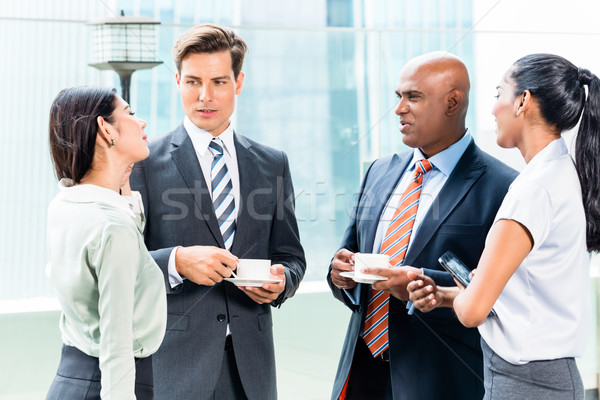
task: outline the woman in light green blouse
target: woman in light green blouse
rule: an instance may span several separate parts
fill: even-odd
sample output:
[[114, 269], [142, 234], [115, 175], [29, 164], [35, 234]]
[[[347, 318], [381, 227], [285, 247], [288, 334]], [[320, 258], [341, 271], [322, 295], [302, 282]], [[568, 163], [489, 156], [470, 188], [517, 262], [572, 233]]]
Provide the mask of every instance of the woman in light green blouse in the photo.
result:
[[49, 128], [50, 151], [59, 182], [59, 192], [50, 204], [48, 212], [48, 243], [50, 255], [50, 279], [56, 289], [62, 308], [60, 323], [63, 345], [58, 371], [46, 399], [153, 399], [153, 388], [151, 355], [160, 347], [166, 327], [166, 298], [163, 275], [147, 251], [142, 234], [144, 223], [143, 208], [139, 193], [130, 191], [129, 178], [132, 164], [146, 158], [149, 153], [144, 130], [146, 123], [135, 117], [129, 106], [114, 90], [95, 87], [80, 87], [62, 90], [51, 106]]

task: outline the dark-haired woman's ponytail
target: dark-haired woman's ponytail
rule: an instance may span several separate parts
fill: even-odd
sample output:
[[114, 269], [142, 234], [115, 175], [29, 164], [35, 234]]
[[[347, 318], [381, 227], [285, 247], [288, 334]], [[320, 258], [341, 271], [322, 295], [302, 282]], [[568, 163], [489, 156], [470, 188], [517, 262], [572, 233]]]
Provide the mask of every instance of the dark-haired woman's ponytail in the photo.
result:
[[578, 72], [579, 85], [588, 85], [588, 93], [586, 102], [584, 106], [576, 142], [575, 160], [582, 190], [583, 203], [586, 216], [587, 226], [586, 232], [588, 251], [600, 251], [600, 79], [588, 70], [580, 68]]

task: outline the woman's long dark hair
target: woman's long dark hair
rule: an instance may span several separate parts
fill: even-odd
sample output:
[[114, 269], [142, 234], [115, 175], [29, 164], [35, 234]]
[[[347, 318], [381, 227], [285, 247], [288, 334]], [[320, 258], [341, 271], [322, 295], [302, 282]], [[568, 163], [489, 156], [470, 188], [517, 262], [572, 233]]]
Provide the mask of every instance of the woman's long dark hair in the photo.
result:
[[92, 164], [98, 129], [97, 117], [101, 116], [109, 123], [113, 122], [112, 114], [117, 105], [116, 98], [116, 90], [99, 87], [85, 87], [64, 88], [56, 97], [51, 107], [49, 122], [49, 139], [50, 151], [56, 174], [58, 179], [67, 178], [72, 179], [75, 183], [79, 183]]
[[[575, 146], [575, 160], [582, 191], [583, 203], [587, 222], [586, 231], [587, 247], [589, 251], [600, 251], [600, 79], [588, 70], [577, 67], [562, 57], [550, 54], [532, 54], [521, 58], [514, 63], [511, 77], [515, 83], [517, 95], [528, 89], [537, 100], [542, 117], [561, 132], [575, 127], [581, 116], [581, 120]], [[587, 100], [585, 86], [588, 87]]]

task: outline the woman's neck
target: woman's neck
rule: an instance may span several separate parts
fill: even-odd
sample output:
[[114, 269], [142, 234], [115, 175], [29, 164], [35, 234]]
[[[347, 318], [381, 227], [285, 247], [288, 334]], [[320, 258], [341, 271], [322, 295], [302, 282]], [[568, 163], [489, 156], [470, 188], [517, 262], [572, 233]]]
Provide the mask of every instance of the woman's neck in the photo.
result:
[[89, 171], [85, 174], [81, 180], [80, 184], [90, 184], [102, 187], [119, 192], [123, 175], [128, 165], [121, 166], [117, 163], [113, 162], [101, 162], [95, 159]]
[[522, 142], [517, 146], [519, 149], [526, 163], [528, 163], [542, 150], [550, 143], [561, 137], [560, 133], [546, 126], [538, 125], [529, 125], [524, 128], [522, 138]]

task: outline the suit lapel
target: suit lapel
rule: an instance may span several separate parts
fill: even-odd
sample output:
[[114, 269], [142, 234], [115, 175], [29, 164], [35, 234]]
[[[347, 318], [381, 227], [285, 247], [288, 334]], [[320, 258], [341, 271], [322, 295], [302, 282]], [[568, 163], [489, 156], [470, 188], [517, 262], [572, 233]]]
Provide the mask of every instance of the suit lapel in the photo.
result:
[[413, 240], [405, 260], [405, 265], [412, 265], [413, 261], [418, 257], [426, 245], [441, 225], [460, 202], [479, 178], [485, 172], [485, 166], [478, 156], [479, 151], [474, 142], [472, 140], [461, 158], [422, 221], [417, 232], [411, 240]]
[[[413, 152], [406, 152], [400, 155], [394, 154], [387, 169], [383, 175], [377, 176], [373, 182], [369, 182], [369, 186], [374, 188], [373, 197], [367, 200], [371, 203], [366, 206], [370, 209], [372, 213], [367, 220], [373, 222], [366, 225], [363, 238], [372, 238], [365, 243], [362, 251], [366, 253], [370, 253], [374, 251], [372, 237], [375, 238], [377, 228], [384, 209], [387, 204], [390, 197], [393, 193], [409, 163], [413, 156]], [[369, 195], [369, 191], [367, 188], [364, 195]]]
[[221, 248], [225, 246], [222, 237], [214, 211], [209, 189], [205, 181], [195, 150], [187, 132], [182, 124], [173, 132], [172, 144], [174, 148], [171, 152], [172, 158], [179, 171], [192, 194], [200, 212], [199, 220], [205, 221], [210, 231]]

